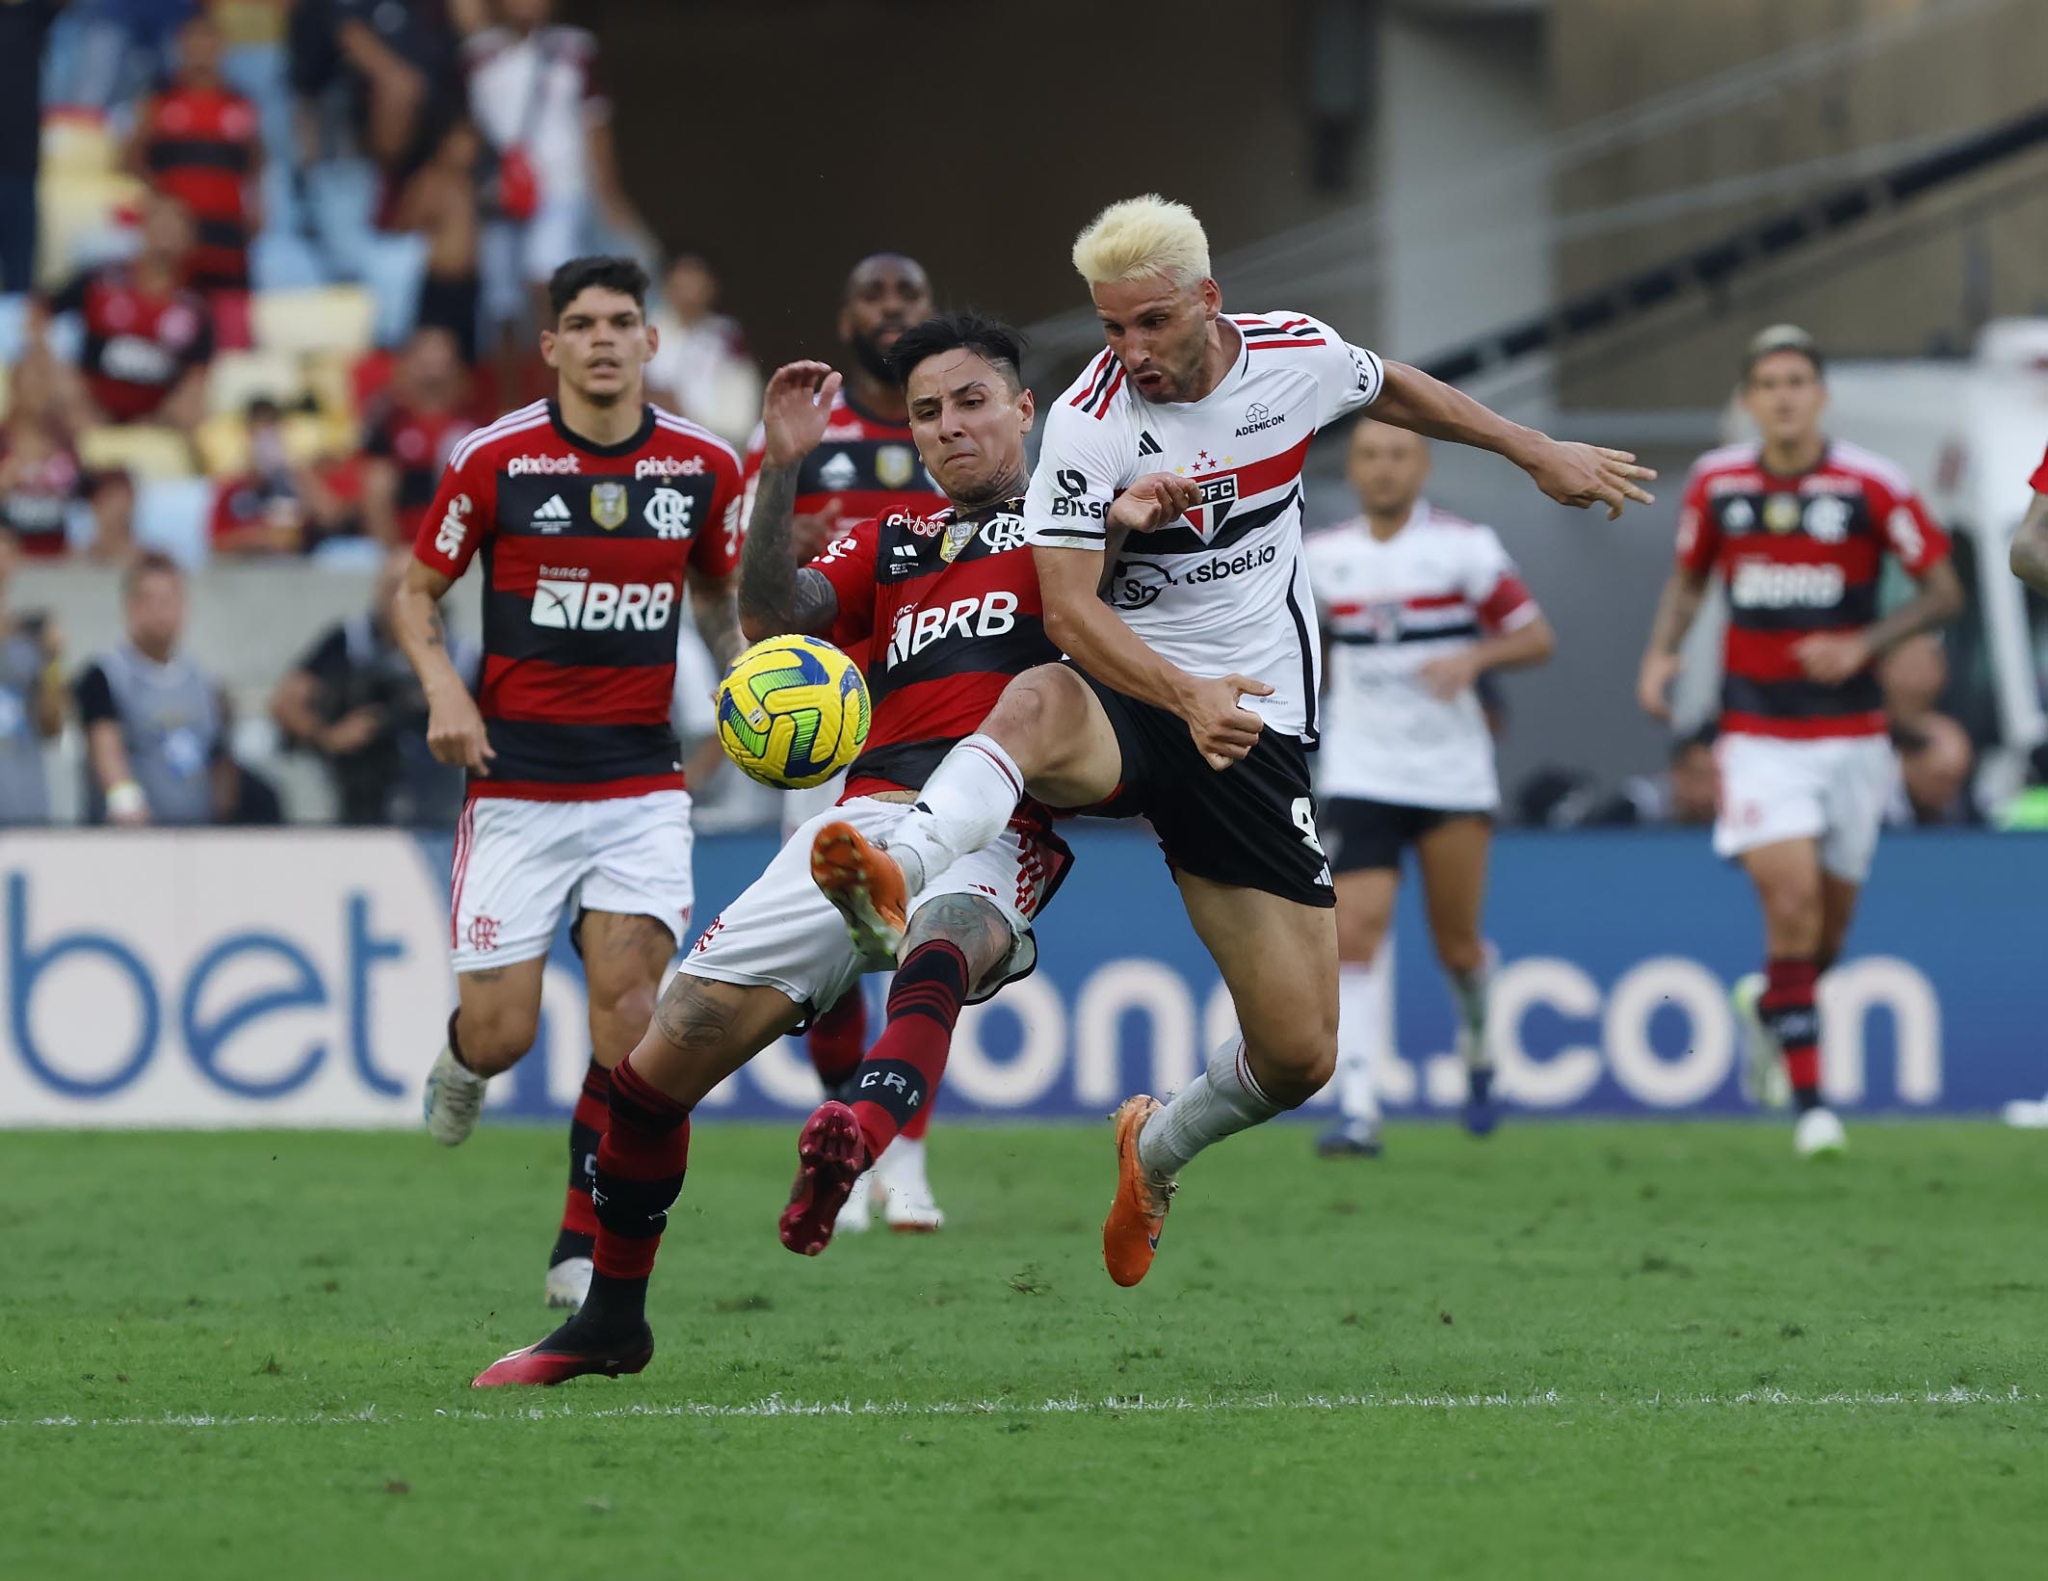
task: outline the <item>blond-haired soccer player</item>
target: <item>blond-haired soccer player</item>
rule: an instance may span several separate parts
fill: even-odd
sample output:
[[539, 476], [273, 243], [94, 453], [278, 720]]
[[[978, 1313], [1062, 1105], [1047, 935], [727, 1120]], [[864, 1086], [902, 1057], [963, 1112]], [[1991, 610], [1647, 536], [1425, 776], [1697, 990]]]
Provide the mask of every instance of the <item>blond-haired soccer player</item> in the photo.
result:
[[[1563, 442], [1510, 422], [1432, 377], [1350, 344], [1326, 324], [1297, 312], [1225, 315], [1202, 225], [1186, 206], [1150, 195], [1111, 205], [1079, 234], [1072, 260], [1089, 287], [1107, 346], [1053, 404], [1024, 512], [1043, 591], [1046, 632], [1069, 659], [1015, 679], [981, 729], [954, 748], [923, 786], [919, 814], [825, 885], [861, 936], [892, 949], [900, 937], [905, 900], [1005, 828], [1025, 791], [1055, 806], [1150, 818], [1195, 927], [1229, 987], [1242, 1029], [1169, 1104], [1134, 1096], [1116, 1116], [1120, 1182], [1104, 1232], [1105, 1261], [1115, 1282], [1134, 1285], [1149, 1268], [1178, 1171], [1207, 1145], [1300, 1105], [1329, 1080], [1335, 1059], [1338, 970], [1332, 877], [1319, 842], [1306, 753], [1316, 744], [1320, 641], [1301, 551], [1302, 469], [1314, 433], [1362, 407], [1395, 426], [1491, 450], [1519, 464], [1552, 499], [1619, 513], [1653, 475], [1625, 453]], [[1111, 501], [1136, 535], [1112, 543]]]

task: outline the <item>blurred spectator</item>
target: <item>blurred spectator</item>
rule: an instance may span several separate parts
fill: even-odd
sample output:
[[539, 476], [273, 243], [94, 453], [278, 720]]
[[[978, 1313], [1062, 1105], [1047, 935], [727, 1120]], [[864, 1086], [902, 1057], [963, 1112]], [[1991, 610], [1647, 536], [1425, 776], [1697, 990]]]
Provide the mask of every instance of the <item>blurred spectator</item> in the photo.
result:
[[665, 278], [662, 302], [651, 317], [659, 335], [659, 349], [647, 370], [651, 398], [706, 427], [743, 451], [761, 412], [763, 381], [737, 320], [714, 312], [719, 284], [706, 258], [686, 252], [673, 259]]
[[58, 0], [0, 0], [0, 297], [32, 289], [38, 231], [36, 183], [40, 161], [42, 68], [45, 42], [58, 9]]
[[245, 291], [249, 285], [248, 242], [260, 226], [261, 130], [256, 105], [227, 86], [221, 73], [226, 39], [212, 15], [200, 11], [177, 31], [177, 64], [168, 87], [141, 103], [127, 153], [128, 168], [156, 190], [180, 200], [194, 219], [196, 244], [191, 255], [187, 283], [202, 291]]
[[1715, 726], [1709, 725], [1672, 742], [1667, 770], [1663, 775], [1634, 777], [1625, 782], [1618, 793], [1593, 811], [1584, 822], [1594, 826], [1669, 825], [1687, 827], [1710, 827], [1718, 817], [1719, 777], [1714, 751]]
[[302, 144], [310, 161], [339, 152], [328, 119], [342, 123], [354, 148], [389, 173], [402, 175], [423, 161], [454, 109], [446, 86], [453, 80], [454, 44], [441, 0], [300, 0], [292, 14], [288, 39], [292, 88], [302, 99]]
[[368, 417], [363, 470], [363, 530], [386, 544], [411, 544], [434, 496], [449, 456], [456, 444], [476, 427], [468, 411], [468, 378], [454, 336], [443, 328], [423, 328], [415, 332], [397, 366], [389, 389], [377, 400]]
[[1975, 752], [1965, 729], [1951, 717], [1930, 712], [1894, 734], [1900, 762], [1899, 785], [1887, 813], [1887, 823], [1900, 827], [1976, 826], [1984, 821], [1971, 791]]
[[559, 265], [587, 249], [594, 208], [618, 231], [637, 235], [646, 229], [619, 187], [608, 103], [597, 84], [597, 39], [585, 29], [553, 24], [553, 0], [497, 0], [495, 26], [486, 0], [450, 0], [450, 13], [463, 36], [462, 55], [469, 80], [469, 112], [498, 158], [497, 215], [483, 230], [482, 267], [485, 317], [495, 327], [545, 323], [545, 282]]
[[363, 530], [358, 467], [353, 458], [324, 464], [294, 462], [289, 452], [283, 410], [273, 401], [262, 397], [250, 402], [247, 418], [251, 471], [222, 485], [217, 493], [211, 531], [214, 552], [232, 555], [276, 555], [309, 552], [330, 539], [359, 536]]
[[191, 215], [178, 200], [157, 193], [146, 200], [139, 251], [133, 262], [106, 266], [80, 275], [49, 304], [54, 314], [78, 314], [83, 327], [84, 422], [159, 423], [190, 433], [204, 417], [206, 369], [215, 349], [212, 321], [206, 301], [184, 284], [195, 234]]
[[39, 824], [49, 821], [50, 812], [44, 755], [47, 743], [62, 733], [67, 699], [61, 663], [63, 647], [61, 631], [46, 611], [15, 611], [8, 604], [8, 584], [19, 553], [13, 533], [0, 527], [0, 826]]
[[147, 552], [134, 560], [123, 579], [127, 642], [98, 656], [81, 674], [76, 685], [79, 714], [86, 733], [86, 822], [124, 825], [209, 823], [217, 819], [215, 760], [225, 756], [226, 706], [218, 682], [178, 651], [186, 614], [184, 577], [173, 560]]
[[[290, 744], [315, 752], [327, 762], [339, 804], [339, 822], [352, 826], [446, 827], [455, 823], [463, 802], [463, 773], [436, 762], [426, 747], [427, 702], [416, 676], [393, 638], [390, 605], [412, 559], [409, 546], [393, 547], [380, 569], [371, 608], [327, 630], [280, 681], [271, 699], [271, 714]], [[450, 637], [450, 658], [473, 689], [477, 681], [482, 652], [465, 638]]]
[[193, 13], [198, 0], [73, 0], [67, 22], [77, 34], [66, 80], [58, 85], [57, 102], [104, 111], [129, 99], [158, 72], [179, 26]]
[[461, 362], [472, 367], [477, 362], [480, 303], [479, 258], [481, 219], [477, 189], [484, 144], [474, 124], [463, 118], [448, 129], [425, 165], [410, 178], [400, 195], [393, 217], [396, 228], [425, 236], [427, 243], [426, 275], [420, 291], [416, 321], [421, 328], [444, 328], [454, 335]]
[[1876, 668], [1889, 720], [1894, 728], [1912, 725], [1934, 711], [1946, 687], [1948, 672], [1945, 647], [1939, 633], [1920, 633], [1901, 642], [1880, 659]]
[[20, 552], [31, 557], [55, 557], [67, 553], [67, 521], [75, 502], [91, 499], [96, 527], [91, 554], [113, 560], [124, 556], [129, 548], [134, 490], [123, 473], [88, 474], [75, 450], [59, 399], [63, 374], [45, 345], [32, 344], [8, 377], [10, 403], [4, 426], [0, 426], [0, 524], [18, 536]]

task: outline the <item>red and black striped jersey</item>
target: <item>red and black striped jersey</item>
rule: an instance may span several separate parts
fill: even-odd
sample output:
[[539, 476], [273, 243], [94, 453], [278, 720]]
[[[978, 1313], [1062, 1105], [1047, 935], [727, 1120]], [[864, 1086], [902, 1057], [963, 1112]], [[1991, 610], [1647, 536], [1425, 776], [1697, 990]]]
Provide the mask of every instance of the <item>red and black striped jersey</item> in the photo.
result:
[[484, 666], [477, 699], [495, 755], [488, 777], [471, 780], [470, 795], [589, 801], [683, 787], [670, 713], [685, 571], [721, 579], [733, 574], [739, 551], [740, 463], [732, 449], [707, 430], [650, 405], [636, 435], [615, 445], [596, 445], [569, 432], [552, 400], [514, 412], [458, 443], [416, 540], [415, 557], [435, 571], [458, 578], [475, 554], [482, 556]]
[[924, 517], [902, 513], [860, 523], [811, 563], [833, 584], [839, 607], [829, 640], [849, 650], [865, 645], [870, 653], [866, 670], [873, 708], [867, 747], [848, 771], [848, 796], [920, 787], [949, 749], [980, 726], [1013, 676], [1061, 657], [1044, 630], [1035, 561], [1026, 543], [1020, 499], [962, 516], [949, 508]]
[[182, 201], [194, 216], [197, 242], [190, 264], [191, 281], [203, 290], [248, 288], [248, 186], [255, 173], [259, 136], [258, 111], [249, 99], [226, 89], [175, 86], [147, 101], [141, 113], [143, 158], [153, 187]]
[[85, 338], [80, 363], [92, 401], [114, 422], [136, 422], [150, 417], [191, 369], [210, 363], [214, 350], [213, 321], [203, 296], [184, 287], [160, 294], [144, 290], [127, 265], [115, 264], [78, 276], [49, 302], [53, 314], [78, 314]]
[[1929, 516], [1902, 468], [1854, 444], [1830, 441], [1815, 468], [1794, 476], [1766, 471], [1757, 444], [1740, 444], [1709, 452], [1694, 463], [1681, 510], [1676, 554], [1681, 568], [1698, 576], [1718, 570], [1728, 588], [1729, 622], [1725, 646], [1721, 729], [1730, 733], [1806, 738], [1883, 733], [1887, 726], [1879, 683], [1869, 669], [1837, 686], [1808, 679], [1794, 654], [1798, 642], [1814, 633], [1855, 631], [1876, 621], [1882, 558], [1889, 552], [1917, 579], [1949, 555], [1949, 538]]

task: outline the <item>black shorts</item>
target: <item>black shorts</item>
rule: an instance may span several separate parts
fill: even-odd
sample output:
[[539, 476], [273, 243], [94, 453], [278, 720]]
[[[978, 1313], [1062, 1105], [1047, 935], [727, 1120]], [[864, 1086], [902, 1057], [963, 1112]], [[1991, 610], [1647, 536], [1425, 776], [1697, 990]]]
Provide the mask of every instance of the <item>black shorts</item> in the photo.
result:
[[1143, 816], [1151, 822], [1170, 866], [1215, 883], [1260, 890], [1300, 904], [1328, 908], [1335, 904], [1332, 874], [1318, 839], [1306, 747], [1297, 739], [1266, 728], [1248, 756], [1223, 771], [1212, 769], [1196, 748], [1186, 722], [1174, 714], [1101, 685], [1084, 674], [1113, 727], [1122, 757], [1121, 781], [1115, 796], [1089, 813], [1109, 817]]
[[1360, 798], [1333, 797], [1323, 806], [1323, 832], [1330, 851], [1331, 866], [1336, 874], [1375, 869], [1399, 869], [1404, 848], [1446, 823], [1462, 818], [1490, 816], [1481, 811], [1436, 809]]

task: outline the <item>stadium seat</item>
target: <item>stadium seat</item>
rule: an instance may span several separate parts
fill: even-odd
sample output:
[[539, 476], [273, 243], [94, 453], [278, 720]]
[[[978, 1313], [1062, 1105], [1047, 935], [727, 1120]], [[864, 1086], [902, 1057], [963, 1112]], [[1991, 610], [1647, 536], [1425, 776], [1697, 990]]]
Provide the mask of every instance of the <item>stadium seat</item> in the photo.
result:
[[44, 179], [60, 176], [103, 176], [116, 172], [119, 162], [119, 147], [103, 116], [92, 113], [54, 111], [44, 118], [41, 135], [41, 174]]
[[142, 184], [125, 175], [49, 175], [38, 184], [39, 237], [38, 284], [51, 289], [59, 286], [84, 267], [126, 255], [133, 250], [133, 232], [121, 222], [121, 212], [138, 202], [144, 191]]
[[297, 355], [274, 350], [220, 353], [209, 367], [207, 383], [207, 410], [211, 413], [242, 413], [251, 399], [263, 396], [287, 405], [302, 399], [307, 392], [303, 363]]
[[12, 295], [0, 295], [0, 367], [8, 367], [19, 361], [27, 347], [29, 296], [24, 292]]
[[185, 480], [193, 475], [193, 451], [184, 436], [173, 429], [139, 425], [91, 428], [80, 435], [78, 445], [79, 458], [93, 471], [125, 471], [138, 480]]
[[162, 551], [190, 570], [203, 566], [210, 554], [211, 520], [215, 495], [214, 486], [207, 478], [190, 478], [150, 481], [138, 488], [133, 523], [134, 542], [140, 547]]
[[256, 343], [260, 349], [285, 352], [360, 351], [371, 346], [377, 308], [370, 293], [357, 287], [337, 286], [299, 290], [258, 293], [251, 301]]

